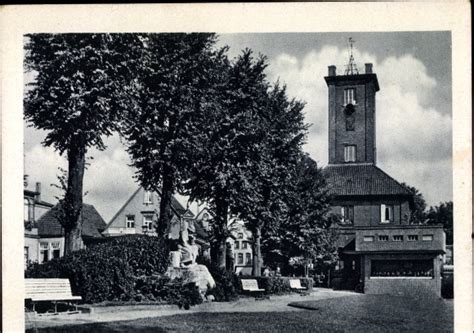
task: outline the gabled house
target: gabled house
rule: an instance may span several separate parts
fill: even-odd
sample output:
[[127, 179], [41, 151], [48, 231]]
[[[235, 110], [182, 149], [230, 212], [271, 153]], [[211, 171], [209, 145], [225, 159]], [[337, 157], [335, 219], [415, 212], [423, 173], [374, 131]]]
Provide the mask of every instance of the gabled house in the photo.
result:
[[[118, 236], [130, 234], [143, 234], [151, 236], [157, 236], [156, 229], [160, 208], [160, 193], [146, 190], [140, 186], [129, 198], [125, 203], [112, 218], [103, 232], [103, 236]], [[173, 195], [171, 202], [171, 208], [173, 213], [168, 233], [169, 238], [174, 239], [178, 239], [181, 231], [194, 237], [197, 245], [201, 247], [208, 243], [207, 234], [199, 225], [195, 223], [195, 215], [188, 209], [184, 208]]]
[[[35, 226], [28, 235], [25, 235], [25, 259], [27, 263], [29, 261], [34, 262], [43, 263], [52, 259], [60, 257], [64, 255], [64, 230], [60, 223], [58, 218], [61, 210], [61, 204], [59, 203], [50, 210], [40, 217]], [[101, 233], [106, 227], [105, 222], [93, 205], [83, 204], [82, 215], [83, 222], [82, 227], [82, 246], [86, 247], [90, 244], [103, 237]], [[28, 258], [26, 258], [26, 253], [28, 253]]]
[[[121, 208], [117, 212], [109, 222], [103, 233], [104, 236], [116, 236], [130, 234], [139, 234], [156, 235], [156, 225], [159, 214], [160, 207], [160, 197], [159, 193], [148, 191], [140, 186], [129, 198]], [[179, 203], [175, 197], [172, 197], [172, 201], [171, 205], [173, 213], [172, 220], [172, 224], [180, 220], [182, 216], [186, 213], [186, 209]]]
[[365, 74], [349, 71], [342, 75], [336, 75], [336, 66], [329, 66], [329, 73], [325, 78], [329, 91], [329, 162], [324, 171], [332, 198], [331, 204], [333, 212], [340, 216], [338, 248], [341, 259], [337, 268], [342, 287], [375, 294], [433, 294], [439, 296], [441, 288], [441, 263], [445, 248], [445, 236], [442, 226], [411, 225], [410, 207], [413, 203], [413, 195], [403, 186], [376, 165], [376, 92], [380, 91], [376, 73], [372, 73], [372, 64], [365, 64]]

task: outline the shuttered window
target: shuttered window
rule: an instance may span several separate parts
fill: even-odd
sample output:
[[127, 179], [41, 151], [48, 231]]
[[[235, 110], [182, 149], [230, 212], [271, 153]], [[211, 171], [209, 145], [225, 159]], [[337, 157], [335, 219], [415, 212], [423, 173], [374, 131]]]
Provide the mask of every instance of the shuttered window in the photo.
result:
[[356, 146], [354, 145], [346, 145], [344, 148], [344, 161], [347, 162], [355, 162], [356, 160]]

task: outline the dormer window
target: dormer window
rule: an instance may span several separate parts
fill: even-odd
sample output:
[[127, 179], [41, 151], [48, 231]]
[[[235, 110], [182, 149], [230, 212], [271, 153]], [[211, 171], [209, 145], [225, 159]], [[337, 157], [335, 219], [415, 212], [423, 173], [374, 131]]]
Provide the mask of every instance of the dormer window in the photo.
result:
[[344, 90], [344, 106], [346, 106], [348, 104], [356, 105], [355, 94], [355, 89], [353, 88], [349, 88]]

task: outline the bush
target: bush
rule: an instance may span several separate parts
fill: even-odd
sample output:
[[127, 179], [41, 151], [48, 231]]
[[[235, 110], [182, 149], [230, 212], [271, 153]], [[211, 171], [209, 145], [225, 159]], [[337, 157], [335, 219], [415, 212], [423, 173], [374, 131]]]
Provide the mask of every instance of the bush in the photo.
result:
[[161, 275], [166, 271], [168, 264], [168, 249], [165, 241], [159, 238], [139, 235], [132, 235], [114, 238], [104, 243], [93, 246], [87, 249], [78, 251], [64, 257], [52, 260], [43, 264], [31, 264], [25, 272], [25, 278], [66, 278], [70, 280], [73, 293], [80, 294], [85, 303], [94, 303], [106, 301], [126, 301], [144, 298], [136, 289], [136, 277], [143, 276]]

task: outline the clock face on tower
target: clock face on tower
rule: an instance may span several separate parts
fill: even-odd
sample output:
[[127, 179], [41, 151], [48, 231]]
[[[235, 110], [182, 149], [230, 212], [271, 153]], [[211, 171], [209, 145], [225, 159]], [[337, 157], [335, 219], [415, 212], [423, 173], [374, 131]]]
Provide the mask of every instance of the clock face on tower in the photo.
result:
[[345, 107], [344, 110], [346, 114], [346, 115], [350, 116], [351, 115], [355, 112], [355, 107], [352, 103], [348, 103]]

